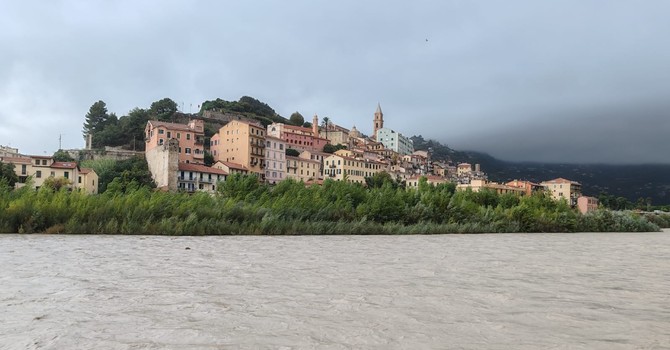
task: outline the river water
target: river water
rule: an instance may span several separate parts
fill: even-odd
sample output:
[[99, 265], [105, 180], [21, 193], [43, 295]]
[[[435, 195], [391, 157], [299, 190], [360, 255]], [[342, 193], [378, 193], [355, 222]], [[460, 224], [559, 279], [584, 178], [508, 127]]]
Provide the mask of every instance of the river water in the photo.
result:
[[0, 349], [456, 349], [670, 349], [670, 230], [662, 233], [442, 235], [428, 236], [177, 237], [119, 236], [0, 235]]

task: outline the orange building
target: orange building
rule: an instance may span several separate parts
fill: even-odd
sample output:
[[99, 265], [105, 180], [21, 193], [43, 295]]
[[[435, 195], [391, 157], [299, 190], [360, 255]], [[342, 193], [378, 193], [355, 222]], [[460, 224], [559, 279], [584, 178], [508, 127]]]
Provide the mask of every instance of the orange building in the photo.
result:
[[259, 123], [243, 120], [233, 120], [219, 129], [218, 133], [211, 138], [210, 147], [215, 161], [230, 162], [239, 164], [246, 168], [252, 173], [258, 174], [261, 178], [264, 178], [265, 159], [265, 150], [266, 146], [265, 141], [265, 128]]
[[204, 121], [195, 119], [186, 124], [171, 123], [153, 120], [147, 122], [145, 129], [146, 152], [165, 144], [171, 139], [175, 139], [179, 142], [178, 149], [179, 163], [189, 163], [204, 164]]

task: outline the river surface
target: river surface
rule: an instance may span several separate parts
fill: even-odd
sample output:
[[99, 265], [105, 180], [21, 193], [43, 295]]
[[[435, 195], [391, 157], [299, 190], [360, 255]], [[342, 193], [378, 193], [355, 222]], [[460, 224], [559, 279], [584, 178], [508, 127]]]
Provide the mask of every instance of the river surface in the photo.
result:
[[670, 230], [660, 233], [439, 235], [429, 236], [170, 237], [129, 236], [0, 235], [0, 349], [670, 349]]

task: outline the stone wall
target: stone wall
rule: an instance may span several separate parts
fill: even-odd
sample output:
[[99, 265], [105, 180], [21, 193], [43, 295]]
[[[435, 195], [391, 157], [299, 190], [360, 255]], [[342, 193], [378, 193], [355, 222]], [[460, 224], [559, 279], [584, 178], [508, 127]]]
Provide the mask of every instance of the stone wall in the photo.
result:
[[177, 191], [178, 161], [178, 152], [179, 144], [177, 139], [171, 139], [168, 143], [152, 149], [146, 152], [146, 157], [149, 169], [156, 184], [159, 189], [164, 189], [170, 191]]

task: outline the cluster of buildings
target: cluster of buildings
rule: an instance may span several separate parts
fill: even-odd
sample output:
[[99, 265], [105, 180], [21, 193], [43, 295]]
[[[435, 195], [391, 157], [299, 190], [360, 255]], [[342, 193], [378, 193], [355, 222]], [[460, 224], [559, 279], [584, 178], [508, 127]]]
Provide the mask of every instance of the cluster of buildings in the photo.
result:
[[[415, 151], [412, 140], [396, 130], [384, 126], [384, 116], [379, 103], [373, 117], [373, 136], [367, 137], [354, 127], [348, 129], [330, 122], [319, 127], [319, 117], [314, 115], [310, 128], [279, 123], [273, 123], [265, 127], [256, 121], [240, 117], [232, 118], [212, 136], [208, 145], [215, 162], [210, 166], [205, 165], [206, 144], [203, 119], [192, 119], [186, 124], [172, 123], [153, 120], [147, 122], [145, 129], [145, 156], [154, 181], [159, 189], [170, 191], [197, 191], [216, 192], [219, 181], [225, 181], [228, 175], [237, 173], [256, 175], [260, 180], [273, 185], [286, 179], [293, 179], [309, 184], [320, 184], [327, 179], [365, 184], [365, 178], [385, 171], [394, 179], [405, 182], [408, 188], [417, 188], [422, 177], [430, 184], [455, 183], [458, 190], [480, 191], [484, 189], [493, 190], [500, 194], [530, 195], [537, 191], [547, 191], [557, 200], [563, 199], [583, 212], [594, 211], [598, 204], [595, 198], [582, 196], [580, 183], [560, 178], [540, 183], [518, 180], [502, 183], [490, 182], [478, 164], [461, 163], [455, 164], [432, 160], [429, 151]], [[91, 169], [79, 168], [75, 162], [56, 162], [51, 157], [19, 155], [17, 149], [0, 146], [0, 161], [13, 163], [21, 184], [25, 184], [28, 177], [32, 177], [38, 189], [47, 177], [63, 177], [69, 180], [71, 188], [97, 194], [97, 174]], [[327, 144], [341, 146], [333, 153], [323, 152]]]
[[17, 187], [22, 187], [31, 182], [35, 189], [39, 189], [47, 179], [66, 179], [64, 185], [73, 190], [83, 191], [90, 194], [94, 194], [98, 193], [98, 176], [94, 170], [89, 168], [80, 168], [76, 162], [61, 162], [54, 160], [52, 156], [29, 155], [24, 155], [19, 153], [18, 149], [4, 146], [0, 146], [0, 162], [13, 164], [15, 172], [18, 178]]

